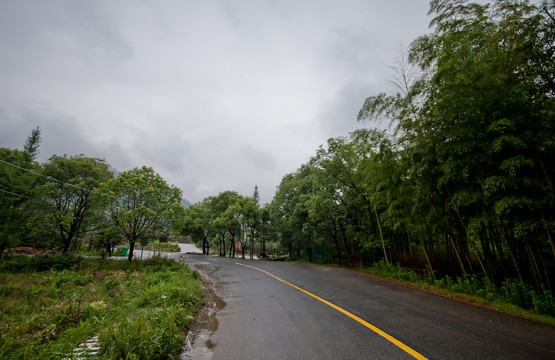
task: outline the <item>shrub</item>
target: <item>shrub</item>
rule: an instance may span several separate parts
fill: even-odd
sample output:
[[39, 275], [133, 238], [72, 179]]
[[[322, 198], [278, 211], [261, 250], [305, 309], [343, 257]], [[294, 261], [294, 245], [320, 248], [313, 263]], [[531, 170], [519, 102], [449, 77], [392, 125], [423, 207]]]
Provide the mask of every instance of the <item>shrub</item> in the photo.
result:
[[429, 284], [441, 288], [448, 289], [455, 292], [478, 296], [489, 301], [499, 300], [539, 314], [555, 316], [555, 300], [552, 293], [543, 286], [540, 292], [536, 292], [529, 286], [517, 279], [506, 279], [498, 289], [486, 276], [478, 274], [471, 275], [467, 274], [453, 278], [449, 276], [442, 278], [434, 279], [432, 273], [428, 270], [424, 275], [424, 279], [420, 278], [415, 272], [409, 269], [403, 268], [398, 264], [397, 265], [387, 264], [382, 260], [366, 270], [372, 273], [378, 274], [391, 279], [399, 280], [414, 284]]
[[[91, 337], [101, 334], [101, 346], [103, 350], [102, 358], [177, 358], [182, 349], [188, 328], [202, 296], [200, 283], [195, 272], [171, 260], [161, 258], [145, 261], [112, 261], [85, 259], [69, 270], [11, 274], [3, 273], [0, 288], [0, 359], [48, 359], [71, 358], [73, 349]], [[9, 266], [27, 264], [27, 259], [17, 259]]]
[[534, 310], [535, 312], [551, 316], [555, 316], [555, 301], [553, 297], [551, 292], [542, 285], [542, 291], [538, 294], [534, 294], [532, 299]]
[[66, 253], [61, 255], [55, 254], [45, 254], [33, 256], [21, 255], [16, 255], [5, 259], [0, 262], [0, 272], [9, 273], [26, 273], [38, 271], [57, 270], [64, 270], [69, 269], [78, 264], [83, 260], [81, 257]]
[[534, 291], [521, 281], [516, 279], [506, 279], [502, 284], [499, 290], [502, 297], [511, 304], [516, 305], [525, 309], [531, 309], [533, 306], [532, 298]]

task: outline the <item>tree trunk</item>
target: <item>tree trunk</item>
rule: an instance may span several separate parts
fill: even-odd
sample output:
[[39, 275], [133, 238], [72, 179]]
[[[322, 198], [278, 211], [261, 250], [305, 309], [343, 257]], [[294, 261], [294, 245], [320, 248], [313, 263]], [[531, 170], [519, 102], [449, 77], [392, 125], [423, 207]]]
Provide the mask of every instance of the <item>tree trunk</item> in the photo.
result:
[[448, 236], [451, 241], [451, 244], [454, 250], [461, 268], [463, 274], [467, 273], [466, 272], [465, 268], [461, 259], [458, 251], [456, 246], [455, 245], [453, 238], [450, 233]]
[[510, 255], [512, 259], [519, 278], [521, 282], [524, 282], [523, 278], [520, 271], [518, 264], [514, 255], [511, 247], [504, 233], [503, 234], [503, 229], [500, 228], [499, 231], [500, 234], [502, 239], [504, 240]]
[[379, 230], [380, 238], [381, 238], [382, 246], [384, 254], [385, 259], [387, 264], [389, 264], [389, 262], [386, 251], [384, 240], [382, 232], [381, 226], [376, 208], [374, 206], [374, 211], [376, 218]]
[[430, 261], [426, 250], [424, 244], [422, 240], [423, 239], [419, 237], [419, 238], [421, 245], [423, 251], [429, 267], [431, 272], [434, 279], [435, 281], [436, 279], [435, 274], [434, 272]]
[[130, 239], [130, 246], [128, 256], [128, 261], [132, 261], [133, 257], [133, 252], [135, 244], [135, 241], [131, 241]]

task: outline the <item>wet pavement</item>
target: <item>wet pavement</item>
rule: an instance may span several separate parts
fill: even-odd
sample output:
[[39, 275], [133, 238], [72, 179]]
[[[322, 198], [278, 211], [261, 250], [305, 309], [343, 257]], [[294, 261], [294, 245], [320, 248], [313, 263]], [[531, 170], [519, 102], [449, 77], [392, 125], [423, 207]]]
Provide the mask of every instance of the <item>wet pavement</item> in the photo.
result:
[[[345, 270], [323, 266], [223, 258], [215, 256], [183, 255], [183, 260], [202, 274], [206, 291], [205, 306], [182, 359], [364, 359], [415, 359], [405, 349], [344, 314], [348, 313], [369, 323], [422, 356], [431, 359], [555, 359], [555, 327], [530, 321], [483, 308], [462, 303], [422, 291]], [[308, 292], [342, 309], [344, 313], [302, 292]]]
[[203, 276], [202, 280], [204, 291], [203, 305], [198, 315], [194, 326], [191, 330], [187, 339], [186, 350], [180, 357], [181, 360], [211, 359], [214, 347], [211, 337], [218, 328], [219, 324], [217, 317], [217, 313], [227, 305], [220, 297], [216, 295], [214, 290], [215, 284], [209, 279]]

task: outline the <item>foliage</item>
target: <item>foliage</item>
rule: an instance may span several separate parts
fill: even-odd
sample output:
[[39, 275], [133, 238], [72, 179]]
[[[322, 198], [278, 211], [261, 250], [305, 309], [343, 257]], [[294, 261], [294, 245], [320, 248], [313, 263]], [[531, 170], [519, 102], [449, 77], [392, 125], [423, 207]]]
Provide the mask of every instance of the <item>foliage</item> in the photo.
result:
[[38, 152], [38, 147], [41, 141], [39, 128], [35, 128], [25, 143], [23, 151], [0, 148], [0, 258], [5, 250], [16, 246], [27, 241], [35, 226], [36, 214], [39, 208], [40, 202], [37, 198], [37, 189], [41, 182], [39, 177], [32, 172], [40, 171], [40, 165], [35, 162]]
[[229, 249], [229, 257], [235, 257], [236, 244], [240, 244], [241, 255], [244, 259], [247, 250], [254, 256], [255, 246], [260, 245], [261, 256], [266, 256], [265, 246], [268, 241], [272, 239], [272, 231], [271, 220], [268, 207], [260, 207], [258, 187], [256, 185], [251, 197], [241, 195], [234, 191], [225, 191], [215, 196], [206, 197], [203, 201], [193, 205], [186, 209], [183, 230], [183, 234], [190, 235], [195, 242], [203, 244], [203, 254], [208, 254], [211, 246], [218, 248], [220, 256], [225, 256], [227, 247]]
[[179, 243], [177, 242], [170, 242], [172, 241], [164, 242], [160, 242], [159, 240], [155, 240], [148, 243], [147, 246], [150, 247], [157, 248], [155, 249], [160, 250], [172, 252], [179, 252], [180, 250]]
[[[198, 274], [168, 259], [156, 258], [145, 261], [126, 262], [85, 259], [67, 269], [37, 271], [24, 274], [2, 272], [0, 287], [0, 357], [4, 359], [56, 359], [69, 357], [77, 345], [98, 334], [103, 358], [111, 359], [133, 357], [148, 359], [177, 357], [181, 351], [185, 336], [202, 295]], [[68, 255], [57, 256], [64, 259]]]
[[[553, 4], [534, 5], [527, 1], [497, 1], [492, 4], [478, 4], [455, 0], [435, 0], [431, 2], [432, 32], [415, 40], [404, 59], [398, 60], [397, 76], [400, 93], [369, 96], [359, 112], [359, 122], [390, 120], [392, 132], [373, 130], [358, 130], [343, 137], [333, 138], [296, 171], [283, 177], [270, 206], [271, 221], [292, 257], [326, 247], [333, 250], [333, 262], [350, 264], [397, 263], [426, 271], [433, 280], [444, 277], [464, 279], [448, 285], [467, 290], [482, 281], [486, 297], [490, 297], [490, 285], [501, 286], [506, 278], [515, 278], [538, 294], [552, 290], [555, 265], [555, 194], [553, 185], [555, 149], [555, 76], [555, 25]], [[530, 307], [533, 301], [528, 298], [523, 304]]]
[[136, 241], [142, 238], [147, 238], [162, 230], [171, 228], [172, 218], [181, 214], [181, 191], [173, 186], [168, 185], [160, 175], [156, 174], [152, 168], [143, 167], [120, 173], [118, 177], [111, 180], [104, 184], [101, 191], [105, 194], [110, 218], [114, 226], [118, 228], [129, 243], [130, 247], [128, 257], [131, 262], [133, 256], [133, 251]]
[[103, 208], [102, 199], [96, 191], [101, 184], [114, 176], [104, 160], [89, 158], [82, 156], [64, 157], [53, 155], [44, 166], [43, 174], [56, 181], [46, 181], [41, 188], [42, 196], [47, 200], [48, 218], [53, 224], [53, 228], [58, 229], [63, 251], [67, 253], [74, 238], [84, 231], [89, 229], [95, 218], [99, 219]]
[[374, 264], [370, 267], [362, 268], [363, 271], [382, 276], [391, 279], [398, 280], [421, 287], [427, 287], [431, 285], [437, 287], [447, 289], [456, 294], [467, 294], [479, 297], [485, 300], [485, 302], [500, 304], [505, 303], [515, 305], [523, 309], [529, 310], [541, 315], [555, 316], [555, 299], [549, 290], [543, 288], [538, 293], [529, 286], [517, 279], [507, 279], [498, 287], [490, 281], [487, 277], [476, 274], [472, 275], [467, 274], [453, 278], [449, 276], [437, 280], [432, 277], [427, 277], [419, 275], [411, 269], [403, 268], [397, 263], [396, 265], [388, 264], [383, 260]]
[[83, 260], [81, 257], [67, 253], [62, 255], [49, 254], [45, 254], [33, 256], [17, 255], [5, 258], [0, 264], [0, 273], [30, 273], [38, 271], [55, 270], [64, 270], [69, 269], [78, 264]]
[[201, 202], [192, 205], [185, 210], [182, 232], [184, 234], [190, 235], [194, 242], [202, 242], [203, 254], [209, 255], [210, 243], [216, 232], [216, 230], [213, 225], [213, 210], [211, 206], [211, 199], [207, 198]]
[[103, 226], [100, 230], [96, 232], [95, 236], [91, 240], [93, 249], [100, 250], [103, 257], [107, 254], [111, 256], [115, 246], [119, 245], [123, 242], [123, 237], [121, 233], [118, 228], [112, 225], [113, 226]]

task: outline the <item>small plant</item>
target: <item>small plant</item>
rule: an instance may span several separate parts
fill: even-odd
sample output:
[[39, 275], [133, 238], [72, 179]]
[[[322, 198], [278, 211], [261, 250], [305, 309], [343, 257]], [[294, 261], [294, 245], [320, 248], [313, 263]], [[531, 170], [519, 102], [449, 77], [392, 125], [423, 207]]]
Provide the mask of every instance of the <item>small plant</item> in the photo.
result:
[[[98, 259], [85, 259], [67, 269], [58, 271], [50, 268], [44, 271], [0, 273], [0, 359], [51, 359], [70, 358], [73, 351], [79, 344], [96, 335], [101, 335], [102, 358], [176, 358], [179, 354], [190, 323], [202, 296], [198, 274], [174, 261], [162, 257], [145, 261], [109, 261]], [[13, 264], [28, 266], [27, 259], [16, 259]], [[51, 264], [65, 261], [49, 260]]]
[[27, 273], [36, 271], [57, 270], [62, 270], [69, 269], [78, 264], [84, 259], [81, 257], [66, 253], [61, 255], [51, 254], [45, 254], [33, 256], [16, 255], [3, 259], [0, 263], [0, 273]]
[[169, 242], [171, 241], [165, 242], [161, 242], [158, 240], [150, 242], [146, 245], [150, 248], [154, 248], [158, 250], [172, 252], [179, 252], [180, 250], [179, 243], [177, 242]]
[[435, 279], [429, 270], [421, 279], [415, 272], [409, 269], [403, 268], [398, 264], [394, 265], [385, 263], [383, 260], [368, 268], [362, 269], [371, 273], [380, 275], [390, 279], [400, 280], [409, 283], [422, 286], [432, 285], [438, 288], [447, 289], [455, 293], [466, 294], [479, 297], [491, 302], [511, 304], [536, 313], [551, 316], [555, 316], [555, 300], [551, 292], [543, 286], [540, 292], [536, 292], [529, 286], [517, 279], [506, 279], [498, 289], [486, 276], [475, 274], [471, 275], [467, 274], [453, 278], [449, 276], [441, 278]]

